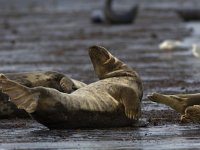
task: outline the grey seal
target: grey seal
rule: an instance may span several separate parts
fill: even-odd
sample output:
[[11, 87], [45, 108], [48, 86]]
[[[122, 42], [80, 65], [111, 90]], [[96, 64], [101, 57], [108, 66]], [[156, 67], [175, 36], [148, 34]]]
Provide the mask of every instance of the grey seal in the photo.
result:
[[100, 23], [117, 24], [128, 24], [133, 23], [138, 13], [139, 5], [138, 7], [138, 3], [129, 10], [127, 11], [117, 11], [112, 8], [113, 0], [105, 0], [104, 7], [103, 6], [103, 11], [99, 10], [93, 11], [91, 17], [91, 21], [94, 23]]
[[142, 83], [138, 73], [121, 61], [109, 53], [104, 47], [96, 46], [91, 46], [88, 51], [95, 71], [100, 80], [80, 88], [69, 94], [61, 92], [52, 88], [40, 87], [42, 86], [31, 88], [27, 87], [7, 78], [3, 75], [0, 76], [0, 84], [4, 93], [8, 94], [12, 101], [19, 109], [23, 109], [39, 122], [51, 129], [93, 128], [117, 127], [130, 126], [136, 123], [141, 113], [141, 101], [143, 93]]
[[164, 104], [171, 107], [171, 108], [175, 110], [179, 113], [181, 113], [181, 119], [180, 117], [181, 122], [185, 122], [183, 123], [189, 122], [200, 123], [200, 93], [192, 94], [185, 94], [167, 95], [158, 93], [154, 93], [148, 96], [148, 97], [150, 100], [155, 102]]

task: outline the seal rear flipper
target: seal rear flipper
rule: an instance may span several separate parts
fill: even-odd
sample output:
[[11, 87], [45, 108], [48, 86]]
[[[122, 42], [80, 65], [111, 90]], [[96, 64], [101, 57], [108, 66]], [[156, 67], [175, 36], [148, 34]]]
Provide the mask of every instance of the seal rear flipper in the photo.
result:
[[39, 93], [35, 92], [34, 91], [33, 89], [29, 88], [17, 83], [17, 82], [10, 80], [7, 78], [2, 74], [0, 76], [0, 83], [2, 90], [2, 92], [7, 94], [10, 98], [10, 101], [16, 105], [19, 109], [23, 109], [29, 113], [34, 112], [36, 108], [38, 101]]

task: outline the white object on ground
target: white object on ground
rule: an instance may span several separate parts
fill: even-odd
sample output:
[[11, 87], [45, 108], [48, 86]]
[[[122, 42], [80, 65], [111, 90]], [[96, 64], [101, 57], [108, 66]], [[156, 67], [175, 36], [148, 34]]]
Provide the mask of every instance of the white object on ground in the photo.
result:
[[163, 41], [160, 45], [159, 43], [159, 49], [166, 50], [171, 50], [180, 48], [183, 49], [184, 48], [185, 49], [189, 48], [189, 46], [182, 42], [177, 40], [167, 40]]
[[192, 52], [194, 56], [200, 58], [200, 46], [196, 44], [192, 44]]
[[193, 56], [198, 57], [196, 58], [200, 58], [200, 46], [195, 43], [191, 44], [184, 42], [183, 42], [176, 40], [165, 40], [165, 41], [160, 44], [159, 43], [159, 48], [163, 50], [167, 50], [180, 49], [190, 49], [192, 52]]

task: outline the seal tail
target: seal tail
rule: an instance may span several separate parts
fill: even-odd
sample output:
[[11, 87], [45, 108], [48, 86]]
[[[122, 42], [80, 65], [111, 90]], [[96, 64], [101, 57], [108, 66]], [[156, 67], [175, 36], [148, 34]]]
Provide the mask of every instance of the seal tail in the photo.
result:
[[5, 75], [1, 74], [0, 75], [0, 85], [3, 93], [5, 93], [10, 97], [10, 101], [16, 105], [19, 109], [23, 109], [29, 113], [31, 113], [35, 111], [37, 105], [39, 94], [40, 93], [35, 92], [30, 88], [24, 86], [13, 81], [8, 79]]

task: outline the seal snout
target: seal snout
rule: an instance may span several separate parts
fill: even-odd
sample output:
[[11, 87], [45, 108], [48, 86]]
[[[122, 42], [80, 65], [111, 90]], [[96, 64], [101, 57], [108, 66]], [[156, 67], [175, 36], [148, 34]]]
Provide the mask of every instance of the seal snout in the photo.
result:
[[8, 78], [3, 74], [0, 74], [0, 80], [4, 80]]
[[154, 98], [155, 93], [150, 93], [152, 94], [148, 94], [147, 97], [149, 99], [153, 101], [153, 96]]
[[94, 45], [94, 46], [89, 47], [88, 51], [91, 59], [94, 63], [95, 60], [95, 62], [104, 64], [104, 62], [106, 62], [109, 58], [110, 60], [110, 56], [108, 51], [103, 47]]

